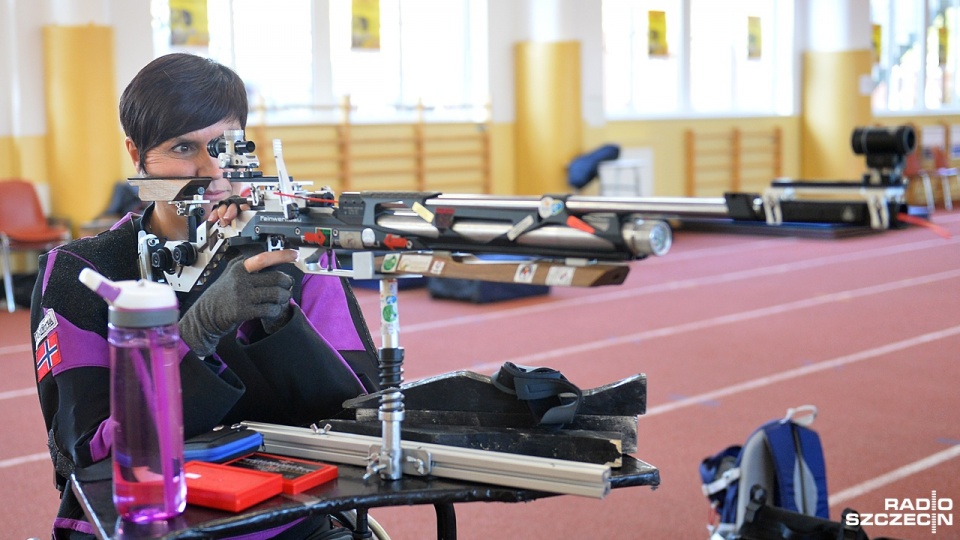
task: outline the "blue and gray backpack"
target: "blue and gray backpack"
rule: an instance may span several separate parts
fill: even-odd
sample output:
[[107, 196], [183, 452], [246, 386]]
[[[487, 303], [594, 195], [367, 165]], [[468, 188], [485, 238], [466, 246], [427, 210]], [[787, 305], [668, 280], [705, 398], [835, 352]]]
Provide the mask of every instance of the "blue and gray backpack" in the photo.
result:
[[699, 467], [704, 493], [717, 515], [718, 522], [710, 525], [711, 540], [734, 540], [744, 521], [752, 488], [757, 485], [772, 496], [772, 505], [799, 514], [829, 519], [829, 512], [824, 454], [818, 434], [808, 427], [816, 415], [816, 407], [808, 405], [787, 411], [786, 417], [769, 421], [755, 430], [742, 446], [731, 446], [719, 453], [704, 459]]

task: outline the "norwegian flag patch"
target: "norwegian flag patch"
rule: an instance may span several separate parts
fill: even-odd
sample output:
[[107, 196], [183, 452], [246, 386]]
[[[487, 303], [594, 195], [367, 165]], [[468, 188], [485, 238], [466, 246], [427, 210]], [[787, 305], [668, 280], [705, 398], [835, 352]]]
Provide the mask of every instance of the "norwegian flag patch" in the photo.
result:
[[59, 346], [57, 333], [53, 332], [47, 336], [42, 342], [38, 344], [35, 356], [35, 363], [37, 375], [37, 381], [39, 382], [57, 366], [61, 361], [61, 356]]

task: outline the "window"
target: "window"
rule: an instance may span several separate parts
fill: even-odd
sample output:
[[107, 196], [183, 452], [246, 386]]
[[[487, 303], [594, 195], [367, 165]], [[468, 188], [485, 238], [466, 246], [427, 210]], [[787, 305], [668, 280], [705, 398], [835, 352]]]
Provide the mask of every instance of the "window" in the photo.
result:
[[378, 50], [352, 50], [351, 0], [286, 0], [268, 3], [261, 0], [208, 0], [209, 46], [170, 46], [170, 12], [168, 0], [153, 0], [155, 54], [159, 55], [178, 49], [209, 56], [235, 69], [249, 85], [252, 107], [265, 106], [270, 123], [296, 123], [340, 120], [340, 101], [349, 95], [352, 121], [409, 121], [416, 118], [418, 103], [433, 120], [476, 120], [485, 118], [487, 101], [486, 1], [469, 0], [380, 0], [380, 46]]
[[466, 0], [380, 0], [381, 48], [377, 51], [351, 49], [350, 1], [332, 1], [330, 5], [330, 56], [332, 64], [332, 84], [334, 96], [349, 95], [357, 110], [358, 119], [395, 114], [414, 119], [416, 106], [421, 102], [437, 119], [462, 119], [476, 109], [483, 112], [487, 103], [486, 3]]
[[[604, 47], [605, 105], [609, 116], [633, 113], [651, 113], [658, 111], [677, 113], [683, 109], [681, 66], [683, 28], [680, 23], [682, 16], [680, 2], [676, 0], [660, 0], [640, 3], [632, 0], [603, 0], [602, 16]], [[650, 55], [650, 11], [661, 12], [665, 35], [655, 38], [666, 41], [666, 51]]]
[[874, 27], [874, 38], [879, 47], [874, 73], [876, 83], [872, 96], [872, 105], [875, 113], [892, 112], [916, 112], [934, 110], [960, 110], [960, 81], [957, 37], [960, 30], [960, 0], [929, 0], [909, 3], [892, 0], [871, 0], [871, 16]]
[[[794, 39], [793, 26], [794, 4], [792, 0], [745, 0], [734, 3], [719, 3], [714, 0], [604, 0], [603, 7], [606, 106], [609, 117], [668, 116], [739, 114], [787, 115], [794, 113], [794, 89], [793, 64]], [[665, 26], [667, 53], [661, 56], [651, 51], [651, 23]]]

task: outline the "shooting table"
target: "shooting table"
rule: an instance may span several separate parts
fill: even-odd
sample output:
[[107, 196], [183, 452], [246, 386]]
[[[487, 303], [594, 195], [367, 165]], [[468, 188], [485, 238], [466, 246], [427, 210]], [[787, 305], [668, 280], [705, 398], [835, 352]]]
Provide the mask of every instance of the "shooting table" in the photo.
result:
[[[234, 513], [191, 505], [176, 519], [140, 529], [120, 522], [112, 500], [111, 461], [105, 460], [92, 467], [72, 474], [70, 483], [98, 537], [104, 540], [116, 538], [218, 538], [236, 536], [249, 532], [246, 527], [253, 524], [260, 526], [278, 525], [303, 516], [356, 510], [365, 527], [368, 509], [389, 506], [418, 505], [434, 505], [437, 515], [437, 538], [443, 540], [456, 539], [455, 503], [478, 502], [525, 502], [556, 495], [547, 492], [446, 479], [429, 476], [423, 477], [404, 475], [400, 480], [386, 481], [374, 476], [364, 481], [365, 468], [348, 465], [338, 465], [339, 475], [337, 479], [295, 495], [278, 495], [238, 513]], [[622, 467], [612, 470], [611, 487], [615, 489], [640, 486], [657, 487], [661, 481], [658, 469], [629, 455], [624, 455]]]

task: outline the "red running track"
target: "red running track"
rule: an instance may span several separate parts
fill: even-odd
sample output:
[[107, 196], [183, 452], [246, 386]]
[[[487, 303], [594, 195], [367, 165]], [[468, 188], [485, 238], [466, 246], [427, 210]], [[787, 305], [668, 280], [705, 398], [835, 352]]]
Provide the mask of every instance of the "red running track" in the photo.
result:
[[[960, 212], [938, 213], [933, 220], [954, 235], [947, 240], [921, 227], [837, 240], [681, 232], [667, 257], [634, 263], [625, 285], [592, 289], [553, 289], [548, 296], [484, 305], [430, 299], [424, 289], [403, 290], [400, 298], [401, 344], [406, 350], [406, 381], [465, 368], [490, 375], [504, 361], [557, 368], [582, 388], [592, 388], [640, 372], [649, 378], [648, 414], [640, 418], [639, 458], [660, 468], [662, 487], [618, 489], [602, 500], [560, 496], [523, 504], [473, 503], [456, 506], [460, 539], [516, 538], [705, 539], [709, 511], [696, 470], [701, 459], [731, 444], [741, 443], [761, 422], [783, 415], [789, 407], [816, 404], [820, 413], [813, 426], [824, 441], [833, 518], [846, 506], [864, 513], [884, 512], [884, 499], [929, 498], [934, 489], [940, 498], [960, 499], [960, 395], [954, 390], [960, 375]], [[27, 313], [0, 314], [0, 476], [3, 538], [47, 537], [57, 500], [31, 373]], [[396, 540], [436, 537], [432, 507], [379, 508], [371, 513]], [[868, 535], [909, 539], [960, 538], [959, 522], [940, 527], [934, 536], [929, 527], [867, 527]], [[373, 332], [377, 334], [377, 292], [357, 290]]]

